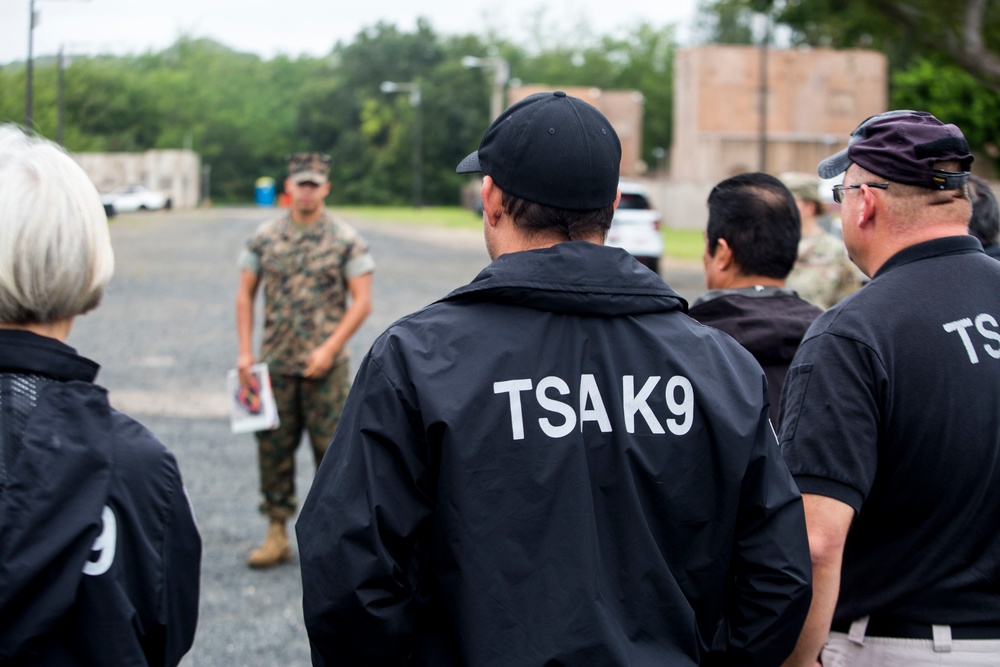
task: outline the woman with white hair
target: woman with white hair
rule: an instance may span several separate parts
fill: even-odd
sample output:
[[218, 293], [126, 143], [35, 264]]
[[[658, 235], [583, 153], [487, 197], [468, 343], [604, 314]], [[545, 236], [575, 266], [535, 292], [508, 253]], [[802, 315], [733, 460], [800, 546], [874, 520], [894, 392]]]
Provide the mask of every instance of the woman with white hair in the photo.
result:
[[94, 383], [99, 366], [65, 344], [75, 317], [96, 308], [113, 273], [114, 263], [107, 221], [97, 190], [73, 159], [52, 142], [28, 136], [14, 125], [0, 125], [0, 664], [63, 665], [176, 665], [193, 643], [198, 609], [201, 541], [175, 459], [159, 441], [140, 424], [110, 407], [105, 390]]

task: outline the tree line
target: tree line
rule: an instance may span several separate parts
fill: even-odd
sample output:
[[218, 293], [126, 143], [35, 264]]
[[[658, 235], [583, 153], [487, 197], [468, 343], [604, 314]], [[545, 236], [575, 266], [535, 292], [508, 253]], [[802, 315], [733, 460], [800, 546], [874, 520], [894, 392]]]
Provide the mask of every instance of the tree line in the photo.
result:
[[[211, 198], [217, 201], [245, 201], [252, 198], [254, 182], [259, 176], [284, 177], [286, 154], [304, 149], [330, 153], [334, 200], [352, 204], [404, 204], [411, 201], [414, 175], [412, 156], [415, 131], [422, 134], [422, 202], [435, 205], [456, 205], [465, 177], [453, 173], [456, 163], [477, 145], [490, 119], [491, 74], [462, 64], [464, 56], [500, 57], [508, 61], [512, 79], [553, 86], [640, 90], [645, 99], [642, 159], [655, 166], [657, 148], [670, 146], [673, 108], [673, 60], [679, 46], [674, 27], [639, 23], [620, 35], [600, 35], [579, 24], [557, 34], [537, 32], [521, 44], [488, 34], [439, 36], [425, 20], [408, 32], [384, 22], [364, 29], [350, 43], [337, 43], [326, 57], [277, 57], [267, 60], [231, 49], [211, 40], [185, 36], [165, 50], [130, 56], [78, 57], [64, 68], [61, 87], [57, 58], [39, 58], [34, 65], [34, 131], [55, 139], [62, 95], [64, 145], [73, 152], [193, 148], [211, 168]], [[698, 40], [704, 43], [756, 44], [763, 38], [753, 29], [762, 16], [787, 30], [792, 43], [881, 49], [890, 56], [890, 106], [925, 109], [963, 128], [978, 152], [997, 160], [1000, 129], [1000, 83], [993, 87], [988, 70], [978, 72], [949, 52], [947, 39], [936, 46], [918, 43], [889, 15], [874, 22], [870, 16], [881, 16], [867, 2], [741, 0], [701, 0]], [[25, 67], [21, 62], [0, 67], [0, 121], [22, 122], [24, 111]], [[878, 5], [909, 5], [925, 12], [924, 19], [943, 29], [965, 17], [950, 4], [912, 0]], [[419, 120], [407, 96], [380, 91], [382, 81], [419, 82], [422, 94]], [[987, 54], [995, 52], [999, 12], [985, 12], [979, 45]], [[990, 5], [1000, 0], [966, 0], [971, 6]]]

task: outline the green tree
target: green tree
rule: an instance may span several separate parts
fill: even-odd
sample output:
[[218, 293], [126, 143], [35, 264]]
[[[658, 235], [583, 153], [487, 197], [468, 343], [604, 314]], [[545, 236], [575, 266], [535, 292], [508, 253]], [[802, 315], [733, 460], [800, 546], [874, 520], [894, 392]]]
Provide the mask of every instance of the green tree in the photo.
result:
[[[778, 22], [792, 28], [795, 43], [820, 46], [873, 48], [886, 53], [893, 69], [903, 69], [922, 56], [965, 68], [977, 81], [994, 89], [1000, 89], [1000, 0], [883, 0], [876, 2], [864, 0], [703, 0], [699, 9], [703, 16], [721, 23], [732, 18], [746, 26], [750, 13], [767, 12]], [[715, 33], [710, 41], [718, 41]]]
[[[75, 58], [66, 67], [64, 77], [65, 120], [67, 149], [78, 151], [119, 151], [142, 150], [151, 147], [162, 128], [163, 118], [156, 89], [138, 72], [128, 66], [127, 62], [117, 58], [102, 57], [98, 58]], [[34, 64], [33, 89], [33, 132], [55, 139], [58, 128], [58, 62], [56, 58], [39, 58]], [[0, 85], [5, 92], [0, 98], [0, 121], [22, 123], [24, 118], [24, 67], [18, 64], [4, 67], [0, 76]]]
[[644, 98], [644, 112], [642, 156], [648, 165], [655, 167], [658, 159], [654, 151], [658, 148], [666, 149], [671, 146], [673, 135], [674, 65], [676, 46], [674, 27], [670, 25], [658, 28], [648, 23], [643, 22], [634, 26], [630, 33], [619, 39], [608, 37], [602, 39], [601, 50], [610, 61], [619, 64], [615, 73], [614, 87], [639, 90]]
[[612, 90], [638, 90], [644, 97], [643, 139], [642, 156], [647, 164], [656, 166], [657, 160], [653, 149], [669, 147], [672, 139], [673, 109], [673, 70], [676, 42], [673, 26], [656, 27], [646, 22], [640, 22], [629, 28], [622, 36], [602, 36], [586, 42], [575, 39], [569, 42], [555, 40], [551, 48], [534, 55], [520, 54], [512, 63], [512, 72], [527, 82], [555, 86], [592, 86]]
[[0, 67], [0, 122], [13, 123], [22, 123], [24, 119], [25, 105], [24, 95], [25, 85], [25, 70], [21, 62]]
[[[640, 90], [646, 100], [643, 158], [654, 161], [653, 148], [669, 146], [672, 123], [672, 73], [675, 44], [672, 29], [642, 24], [614, 37], [597, 35], [582, 20], [573, 26], [542, 23], [545, 10], [540, 8], [532, 42], [517, 45], [494, 34], [439, 37], [423, 19], [408, 33], [384, 22], [365, 29], [348, 43], [338, 43], [327, 57], [263, 60], [210, 40], [183, 36], [167, 49], [137, 56], [76, 58], [66, 72], [66, 144], [71, 151], [124, 151], [192, 147], [212, 170], [212, 198], [218, 202], [252, 198], [254, 180], [262, 174], [283, 180], [286, 154], [302, 150], [330, 152], [334, 203], [408, 203], [414, 186], [413, 156], [415, 139], [420, 136], [422, 197], [427, 204], [454, 204], [470, 177], [453, 173], [456, 163], [477, 145], [490, 119], [492, 82], [489, 70], [463, 67], [462, 57], [498, 55], [510, 63], [512, 76], [530, 83]], [[37, 131], [54, 137], [57, 125], [55, 60], [36, 61], [35, 112]], [[0, 66], [0, 119], [21, 121], [24, 111], [24, 64]], [[383, 81], [420, 84], [422, 95], [419, 116], [406, 95], [384, 94], [379, 87]]]
[[981, 154], [992, 160], [995, 166], [1000, 168], [1000, 147], [997, 142], [1000, 138], [1000, 92], [984, 88], [970, 73], [956, 66], [942, 64], [925, 57], [910, 67], [893, 75], [893, 107], [927, 110], [943, 121], [956, 124], [960, 127], [971, 145], [980, 149]]
[[[66, 145], [69, 150], [98, 152], [142, 151], [153, 147], [162, 131], [165, 118], [163, 108], [160, 103], [160, 93], [151, 80], [122, 60], [113, 58], [88, 58], [72, 64], [65, 73], [65, 96], [66, 124], [74, 130], [67, 137]], [[50, 113], [45, 113], [46, 123], [38, 129], [47, 136], [55, 136], [55, 126]], [[38, 106], [52, 110], [55, 105], [50, 103]], [[47, 95], [38, 101], [52, 99]], [[46, 80], [51, 72], [46, 72]]]
[[748, 0], [699, 0], [695, 22], [698, 41], [703, 43], [745, 45], [754, 44], [754, 38], [752, 25], [755, 8]]
[[158, 107], [165, 118], [163, 130], [146, 148], [177, 148], [190, 145], [212, 169], [212, 198], [223, 201], [244, 200], [252, 195], [255, 179], [263, 174], [279, 179], [284, 175], [284, 156], [294, 145], [294, 126], [302, 88], [320, 68], [318, 62], [310, 58], [292, 60], [282, 56], [266, 62], [254, 55], [235, 52], [213, 41], [183, 37], [165, 51], [140, 57], [130, 63], [159, 95]]
[[330, 72], [311, 81], [304, 92], [298, 115], [298, 128], [310, 145], [332, 154], [331, 177], [334, 199], [347, 203], [409, 203], [413, 189], [413, 149], [417, 115], [407, 95], [385, 94], [379, 88], [384, 80], [421, 86], [422, 187], [426, 203], [457, 203], [459, 179], [453, 167], [470, 149], [472, 119], [479, 117], [477, 98], [488, 105], [488, 90], [480, 74], [460, 67], [460, 52], [483, 50], [477, 42], [463, 37], [441, 43], [426, 21], [419, 21], [415, 33], [402, 33], [394, 26], [382, 23], [360, 33], [352, 43], [335, 47]]

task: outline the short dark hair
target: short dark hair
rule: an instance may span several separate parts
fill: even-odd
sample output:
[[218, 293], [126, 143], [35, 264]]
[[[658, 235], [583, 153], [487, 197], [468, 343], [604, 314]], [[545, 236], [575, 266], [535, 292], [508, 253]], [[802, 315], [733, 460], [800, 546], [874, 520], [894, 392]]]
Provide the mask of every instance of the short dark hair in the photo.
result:
[[709, 254], [714, 257], [720, 237], [726, 240], [742, 273], [780, 279], [786, 278], [796, 261], [801, 232], [800, 215], [793, 195], [780, 180], [768, 174], [758, 172], [737, 175], [715, 185], [708, 198], [709, 216], [706, 234]]
[[599, 209], [583, 210], [562, 209], [530, 201], [502, 192], [501, 206], [520, 229], [529, 235], [556, 232], [563, 234], [569, 240], [579, 240], [599, 235], [604, 238], [609, 230], [614, 213], [614, 204]]
[[979, 239], [984, 247], [1000, 244], [1000, 208], [994, 193], [985, 179], [975, 175], [969, 175], [969, 193], [972, 204], [972, 213], [969, 220], [969, 233]]

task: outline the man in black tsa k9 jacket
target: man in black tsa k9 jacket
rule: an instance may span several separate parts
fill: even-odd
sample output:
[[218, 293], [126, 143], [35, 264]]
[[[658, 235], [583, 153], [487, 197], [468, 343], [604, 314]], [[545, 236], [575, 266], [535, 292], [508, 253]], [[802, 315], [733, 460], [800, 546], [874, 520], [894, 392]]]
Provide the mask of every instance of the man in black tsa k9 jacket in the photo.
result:
[[302, 510], [296, 529], [301, 550], [305, 619], [316, 665], [707, 665], [712, 642], [727, 649], [721, 665], [776, 665], [790, 653], [811, 599], [809, 557], [800, 495], [783, 463], [768, 418], [769, 399], [760, 365], [729, 336], [689, 319], [683, 299], [628, 254], [602, 245], [617, 201], [621, 144], [606, 118], [590, 105], [559, 92], [532, 95], [506, 110], [488, 130], [478, 150], [459, 164], [458, 172], [483, 172], [484, 231], [492, 262], [473, 282], [391, 326], [374, 344], [360, 368], [340, 424]]

